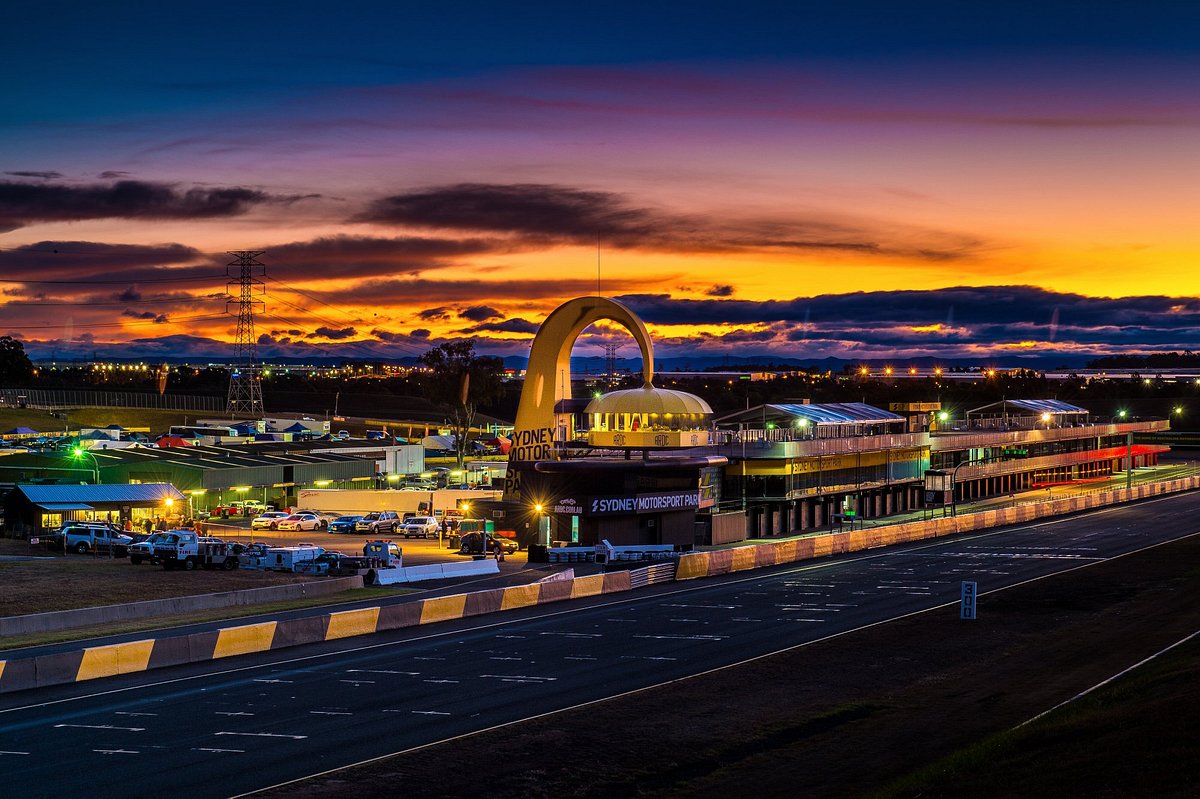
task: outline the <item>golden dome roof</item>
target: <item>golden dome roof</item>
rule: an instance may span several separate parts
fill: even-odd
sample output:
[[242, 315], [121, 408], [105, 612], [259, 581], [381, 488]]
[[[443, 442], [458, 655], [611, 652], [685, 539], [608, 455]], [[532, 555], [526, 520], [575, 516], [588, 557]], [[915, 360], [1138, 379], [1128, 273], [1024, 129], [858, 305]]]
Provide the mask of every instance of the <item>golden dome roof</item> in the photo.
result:
[[640, 388], [614, 391], [593, 399], [584, 410], [588, 414], [689, 414], [712, 415], [712, 409], [704, 400], [692, 394], [676, 390], [657, 388], [649, 383]]

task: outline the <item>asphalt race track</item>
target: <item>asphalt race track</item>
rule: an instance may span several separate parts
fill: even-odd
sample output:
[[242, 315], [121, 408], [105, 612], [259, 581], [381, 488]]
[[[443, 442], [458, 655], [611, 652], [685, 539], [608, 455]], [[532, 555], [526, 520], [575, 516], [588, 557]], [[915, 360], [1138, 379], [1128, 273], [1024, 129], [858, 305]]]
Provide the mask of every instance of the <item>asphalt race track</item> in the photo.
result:
[[[1200, 493], [1181, 495], [1059, 520], [708, 580], [662, 586], [648, 592], [480, 618], [456, 624], [378, 636], [7, 696], [0, 703], [0, 768], [13, 795], [58, 797], [80, 793], [127, 796], [220, 797], [235, 795], [729, 665], [900, 616], [957, 602], [963, 579], [979, 582], [981, 622], [986, 619], [986, 593], [1190, 535], [1200, 530]], [[474, 756], [469, 738], [447, 744], [462, 747], [464, 763]]]

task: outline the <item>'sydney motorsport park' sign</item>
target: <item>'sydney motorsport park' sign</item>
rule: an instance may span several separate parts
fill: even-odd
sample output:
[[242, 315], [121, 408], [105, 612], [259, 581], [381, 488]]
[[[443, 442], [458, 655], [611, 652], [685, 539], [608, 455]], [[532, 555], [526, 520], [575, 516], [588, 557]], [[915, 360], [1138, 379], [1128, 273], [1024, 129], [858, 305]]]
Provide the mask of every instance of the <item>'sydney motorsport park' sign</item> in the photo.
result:
[[606, 515], [651, 513], [667, 511], [694, 510], [699, 508], [700, 498], [700, 490], [688, 490], [690, 491], [614, 496], [590, 497], [584, 502], [583, 513], [591, 516]]

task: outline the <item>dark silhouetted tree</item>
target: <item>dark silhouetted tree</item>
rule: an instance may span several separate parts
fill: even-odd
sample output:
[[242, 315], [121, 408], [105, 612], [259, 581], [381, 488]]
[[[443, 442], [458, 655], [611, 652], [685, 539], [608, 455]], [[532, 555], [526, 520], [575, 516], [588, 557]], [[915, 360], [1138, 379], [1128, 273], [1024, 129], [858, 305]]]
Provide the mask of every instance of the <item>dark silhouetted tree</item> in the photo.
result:
[[33, 366], [25, 351], [22, 343], [8, 336], [2, 336], [0, 340], [0, 384], [27, 380], [32, 376]]
[[458, 469], [463, 470], [471, 438], [471, 431], [479, 404], [488, 405], [498, 400], [504, 394], [501, 379], [503, 364], [501, 358], [475, 355], [473, 340], [461, 339], [437, 346], [420, 357], [419, 362], [427, 371], [421, 375], [421, 384], [425, 396], [445, 414], [446, 423], [454, 437]]

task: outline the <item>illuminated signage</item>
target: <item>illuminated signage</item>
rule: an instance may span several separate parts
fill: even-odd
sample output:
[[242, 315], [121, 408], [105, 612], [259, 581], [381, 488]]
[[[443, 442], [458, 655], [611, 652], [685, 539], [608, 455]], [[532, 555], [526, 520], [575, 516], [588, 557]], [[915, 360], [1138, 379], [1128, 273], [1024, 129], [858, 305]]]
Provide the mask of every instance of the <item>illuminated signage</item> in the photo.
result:
[[664, 511], [693, 510], [699, 508], [701, 497], [699, 489], [690, 491], [616, 496], [593, 497], [588, 500], [586, 510], [587, 515], [606, 515], [651, 513]]

